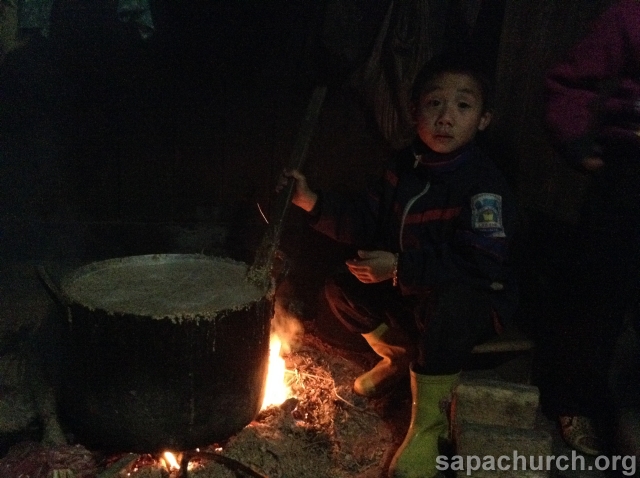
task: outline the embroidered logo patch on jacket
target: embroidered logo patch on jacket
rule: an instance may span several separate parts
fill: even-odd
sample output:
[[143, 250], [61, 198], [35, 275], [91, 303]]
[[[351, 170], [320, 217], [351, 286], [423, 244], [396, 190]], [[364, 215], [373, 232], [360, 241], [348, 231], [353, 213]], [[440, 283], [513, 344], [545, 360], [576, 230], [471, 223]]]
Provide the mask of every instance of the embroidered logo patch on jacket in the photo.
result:
[[502, 196], [490, 193], [481, 193], [471, 197], [472, 227], [474, 230], [491, 237], [505, 237], [502, 219]]

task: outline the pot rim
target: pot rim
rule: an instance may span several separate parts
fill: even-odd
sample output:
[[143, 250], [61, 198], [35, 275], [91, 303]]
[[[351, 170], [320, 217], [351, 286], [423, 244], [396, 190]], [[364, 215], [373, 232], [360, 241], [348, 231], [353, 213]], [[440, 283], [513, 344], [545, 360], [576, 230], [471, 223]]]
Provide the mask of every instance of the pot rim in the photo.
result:
[[91, 274], [112, 268], [131, 265], [161, 265], [175, 263], [187, 263], [191, 262], [198, 263], [209, 262], [213, 264], [225, 263], [245, 267], [248, 271], [248, 264], [227, 257], [215, 256], [209, 256], [202, 254], [146, 254], [113, 258], [92, 262], [78, 268], [64, 276], [60, 282], [60, 294], [67, 307], [76, 306], [84, 308], [91, 311], [100, 310], [110, 315], [128, 315], [142, 317], [148, 317], [156, 319], [171, 319], [175, 321], [197, 319], [204, 319], [209, 320], [236, 310], [245, 309], [265, 298], [267, 291], [262, 291], [252, 283], [246, 282], [256, 288], [255, 299], [248, 300], [240, 305], [231, 307], [221, 307], [210, 310], [200, 310], [165, 313], [145, 313], [138, 310], [131, 310], [114, 308], [108, 310], [105, 306], [89, 304], [75, 295], [71, 290], [75, 282]]

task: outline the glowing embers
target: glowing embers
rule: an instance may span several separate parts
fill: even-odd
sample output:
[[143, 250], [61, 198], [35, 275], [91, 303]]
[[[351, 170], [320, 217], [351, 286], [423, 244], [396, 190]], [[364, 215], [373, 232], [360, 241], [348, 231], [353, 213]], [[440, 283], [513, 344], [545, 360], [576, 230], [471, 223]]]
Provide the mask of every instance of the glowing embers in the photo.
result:
[[260, 478], [266, 478], [265, 476], [249, 467], [231, 458], [221, 455], [222, 447], [212, 446], [205, 450], [198, 449], [182, 452], [165, 451], [160, 455], [142, 454], [144, 455], [127, 454], [119, 458], [108, 467], [104, 476], [114, 477], [175, 478], [204, 478], [224, 476], [231, 474]]

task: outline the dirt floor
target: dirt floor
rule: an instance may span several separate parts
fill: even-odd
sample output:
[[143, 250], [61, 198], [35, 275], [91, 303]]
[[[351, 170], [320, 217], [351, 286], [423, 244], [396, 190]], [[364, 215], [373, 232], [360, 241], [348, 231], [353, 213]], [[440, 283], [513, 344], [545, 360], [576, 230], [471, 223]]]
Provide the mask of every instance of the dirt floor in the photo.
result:
[[376, 478], [382, 476], [408, 424], [410, 407], [409, 382], [393, 395], [374, 400], [364, 399], [352, 393], [352, 384], [355, 377], [373, 363], [376, 357], [349, 352], [329, 346], [307, 331], [300, 348], [286, 357], [287, 379], [294, 396], [279, 406], [272, 406], [262, 411], [254, 421], [224, 443], [213, 443], [201, 449], [177, 453], [179, 469], [169, 467], [161, 457], [129, 454], [105, 457], [98, 451], [90, 451], [79, 445], [50, 447], [37, 443], [21, 443], [14, 446], [0, 462], [0, 476], [7, 478], [26, 476], [30, 478], [136, 478], [147, 477], [170, 478], [203, 478], [244, 476], [304, 478], [343, 477]]
[[[358, 362], [341, 351], [333, 349], [308, 334], [304, 347], [290, 356], [287, 362], [290, 380], [295, 397], [278, 407], [267, 408], [256, 420], [231, 439], [223, 448], [224, 455], [239, 461], [270, 477], [380, 477], [395, 447], [397, 434], [389, 421], [389, 398], [376, 401], [363, 399], [353, 394], [351, 390], [353, 379], [364, 370]], [[204, 477], [222, 476], [215, 471], [211, 475], [207, 470], [211, 464], [194, 471], [193, 476]]]

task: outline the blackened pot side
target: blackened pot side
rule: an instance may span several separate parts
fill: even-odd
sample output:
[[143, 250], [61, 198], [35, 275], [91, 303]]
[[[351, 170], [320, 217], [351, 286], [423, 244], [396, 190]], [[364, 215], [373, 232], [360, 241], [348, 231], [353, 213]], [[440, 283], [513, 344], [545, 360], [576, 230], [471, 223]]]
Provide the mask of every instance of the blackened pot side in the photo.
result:
[[[265, 295], [240, 306], [213, 312], [199, 306], [181, 316], [173, 310], [164, 318], [155, 311], [153, 316], [136, 313], [92, 306], [77, 302], [68, 293], [74, 280], [87, 274], [100, 274], [105, 268], [135, 263], [136, 267], [148, 260], [151, 276], [158, 261], [190, 261], [210, 260], [202, 256], [176, 255], [139, 256], [95, 263], [76, 271], [70, 279], [63, 281], [62, 290], [69, 304], [69, 345], [66, 355], [60, 406], [60, 416], [64, 426], [85, 446], [102, 449], [153, 453], [164, 450], [185, 450], [204, 446], [227, 439], [252, 421], [260, 410], [268, 362], [270, 322], [273, 311], [272, 301]], [[139, 279], [143, 285], [147, 279], [143, 273]]]

